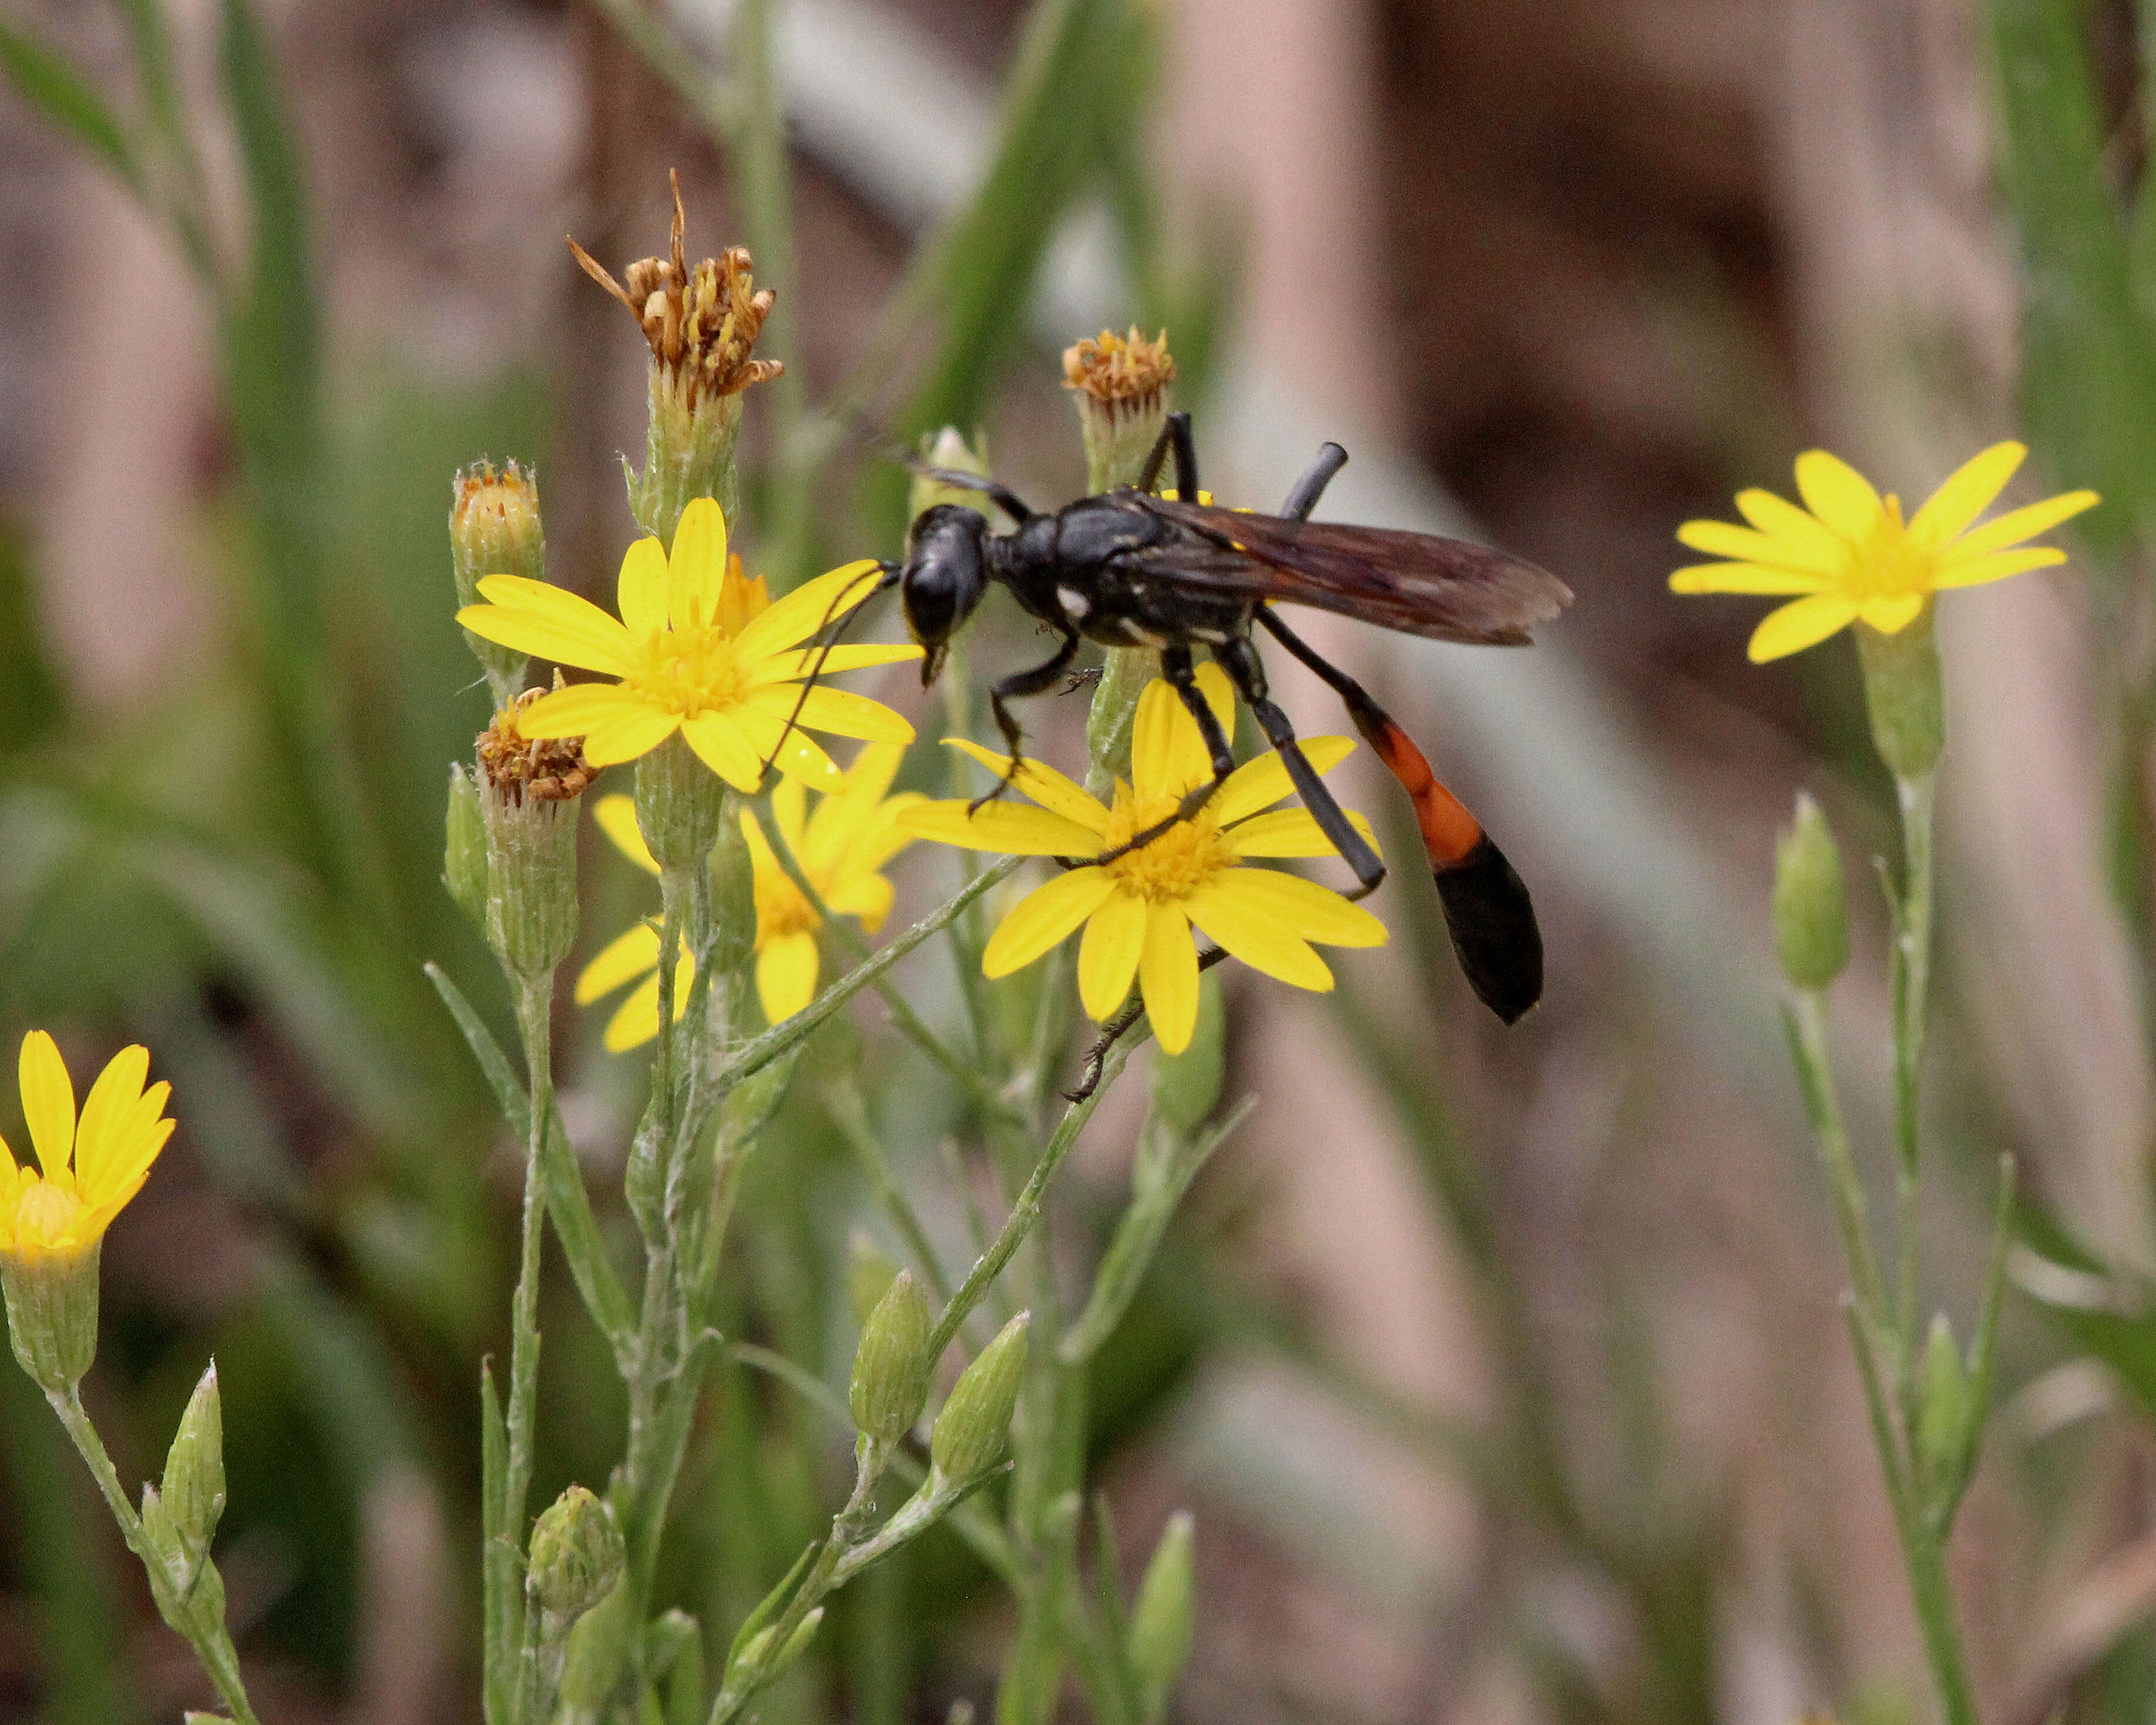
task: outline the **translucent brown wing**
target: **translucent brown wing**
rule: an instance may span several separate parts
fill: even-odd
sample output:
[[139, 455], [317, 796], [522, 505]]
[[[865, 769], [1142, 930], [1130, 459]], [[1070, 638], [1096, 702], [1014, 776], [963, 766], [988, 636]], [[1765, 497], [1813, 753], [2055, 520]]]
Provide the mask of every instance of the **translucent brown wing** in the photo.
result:
[[1193, 537], [1139, 553], [1142, 562], [1190, 586], [1327, 609], [1398, 631], [1437, 639], [1479, 644], [1526, 644], [1531, 626], [1556, 618], [1573, 597], [1563, 582], [1537, 567], [1481, 546], [1436, 536], [1336, 523], [1298, 521], [1130, 493], [1132, 502], [1188, 530]]

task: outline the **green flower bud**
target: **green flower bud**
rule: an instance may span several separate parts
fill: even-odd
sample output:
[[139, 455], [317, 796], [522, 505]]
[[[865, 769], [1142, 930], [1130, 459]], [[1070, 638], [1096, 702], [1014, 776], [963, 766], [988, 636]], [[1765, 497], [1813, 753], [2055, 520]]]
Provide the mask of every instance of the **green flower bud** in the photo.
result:
[[[64, 1250], [21, 1245], [16, 1250], [0, 1250], [0, 1293], [4, 1295], [11, 1342], [16, 1358], [35, 1383], [49, 1394], [65, 1394], [80, 1382], [95, 1360], [98, 1335], [100, 1240]], [[40, 1184], [28, 1188], [21, 1201], [24, 1205], [44, 1201], [48, 1188]]]
[[877, 1246], [865, 1230], [856, 1228], [849, 1238], [849, 1300], [857, 1322], [865, 1326], [898, 1274], [901, 1266]]
[[1194, 1522], [1188, 1511], [1173, 1515], [1148, 1563], [1132, 1614], [1128, 1633], [1128, 1662], [1138, 1682], [1145, 1722], [1152, 1725], [1165, 1717], [1168, 1703], [1191, 1652], [1194, 1616]]
[[1974, 1415], [1974, 1393], [1945, 1313], [1935, 1314], [1922, 1362], [1917, 1438], [1929, 1476], [1935, 1481], [1950, 1479], [1959, 1470], [1969, 1423]]
[[221, 1406], [216, 1368], [213, 1360], [198, 1381], [182, 1418], [166, 1461], [160, 1496], [190, 1567], [207, 1555], [226, 1503], [226, 1483], [222, 1453]]
[[[449, 522], [454, 582], [460, 607], [481, 603], [477, 583], [489, 574], [510, 574], [536, 580], [545, 579], [545, 552], [536, 477], [511, 460], [500, 475], [487, 461], [459, 472], [453, 484], [453, 505]], [[521, 687], [527, 665], [526, 655], [466, 631], [464, 636], [487, 674], [496, 706], [506, 705]]]
[[931, 1364], [926, 1352], [932, 1322], [927, 1302], [909, 1271], [901, 1268], [866, 1321], [855, 1358], [850, 1385], [850, 1406], [856, 1425], [870, 1438], [892, 1443], [904, 1437], [921, 1416], [927, 1403]]
[[146, 1574], [162, 1619], [173, 1630], [193, 1638], [222, 1629], [226, 1597], [221, 1576], [204, 1548], [191, 1548], [189, 1539], [178, 1525], [172, 1504], [156, 1486], [143, 1486], [140, 1514], [143, 1543], [151, 1560], [145, 1563]]
[[1848, 945], [1843, 875], [1840, 853], [1823, 813], [1807, 793], [1798, 793], [1793, 823], [1778, 839], [1772, 911], [1781, 967], [1791, 985], [1806, 990], [1824, 989], [1837, 978], [1847, 962]]
[[531, 1590], [546, 1612], [559, 1619], [574, 1619], [590, 1610], [613, 1589], [623, 1573], [625, 1559], [624, 1541], [608, 1504], [580, 1485], [572, 1485], [539, 1517], [531, 1536], [528, 1572]]
[[1089, 756], [1095, 766], [1086, 784], [1098, 795], [1106, 795], [1116, 778], [1127, 778], [1131, 772], [1132, 747], [1136, 711], [1143, 689], [1158, 674], [1158, 655], [1150, 649], [1110, 648], [1104, 657], [1102, 671], [1088, 712], [1086, 736]]
[[[932, 436], [924, 434], [919, 448], [923, 460], [934, 467], [987, 477], [992, 471], [988, 460], [984, 438], [972, 447], [955, 426], [947, 426]], [[930, 507], [946, 503], [969, 508], [987, 517], [991, 506], [984, 492], [963, 490], [922, 475], [915, 475], [909, 495], [909, 520], [916, 519]]]
[[489, 886], [485, 830], [476, 784], [461, 763], [450, 768], [443, 881], [453, 899], [477, 927], [485, 932]]
[[1897, 779], [1917, 779], [1931, 773], [1943, 749], [1944, 725], [1943, 676], [1933, 632], [1933, 609], [1928, 601], [1917, 619], [1900, 631], [1887, 635], [1860, 622], [1855, 628], [1873, 739], [1881, 759]]
[[1171, 1055], [1156, 1050], [1152, 1071], [1152, 1102], [1159, 1117], [1179, 1132], [1189, 1133], [1202, 1123], [1218, 1104], [1224, 1074], [1224, 1015], [1216, 970], [1201, 975], [1199, 1010], [1192, 1040], [1182, 1053]]
[[635, 1589], [619, 1585], [577, 1620], [567, 1638], [566, 1656], [559, 1683], [559, 1695], [566, 1717], [597, 1720], [612, 1700], [637, 1637]]
[[1024, 1367], [1030, 1314], [1023, 1312], [1013, 1318], [960, 1376], [932, 1428], [931, 1452], [935, 1469], [951, 1486], [964, 1486], [994, 1465], [1004, 1450]]
[[634, 788], [639, 829], [652, 855], [663, 869], [692, 870], [704, 867], [724, 825], [726, 786], [676, 732], [637, 761]]
[[478, 743], [478, 797], [488, 855], [485, 930], [490, 943], [506, 968], [521, 980], [542, 978], [558, 965], [573, 945], [578, 927], [577, 855], [578, 798], [596, 775], [583, 759], [579, 740], [527, 740], [516, 730], [516, 711], [540, 693], [531, 691], [513, 706], [503, 708]]

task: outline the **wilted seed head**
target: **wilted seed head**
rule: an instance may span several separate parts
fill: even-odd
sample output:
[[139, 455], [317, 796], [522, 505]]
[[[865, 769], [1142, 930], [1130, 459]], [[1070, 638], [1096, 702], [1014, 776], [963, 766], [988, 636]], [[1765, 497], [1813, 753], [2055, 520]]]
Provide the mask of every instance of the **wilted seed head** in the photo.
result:
[[578, 921], [576, 852], [577, 798], [596, 775], [583, 757], [579, 739], [527, 739], [517, 726], [517, 715], [542, 692], [531, 690], [500, 711], [478, 743], [480, 809], [485, 833], [487, 857], [485, 926], [489, 944], [518, 978], [541, 978], [563, 960], [574, 942]]
[[[477, 743], [484, 789], [495, 797], [518, 804], [527, 797], [542, 801], [570, 801], [583, 793], [597, 775], [583, 758], [580, 738], [536, 739], [524, 737], [516, 723], [517, 715], [547, 691], [529, 689], [499, 711]], [[554, 687], [563, 686], [557, 670]]]
[[1168, 347], [1166, 330], [1148, 341], [1134, 324], [1124, 337], [1105, 329], [1097, 337], [1084, 338], [1064, 352], [1063, 361], [1066, 388], [1082, 391], [1094, 402], [1113, 414], [1144, 413], [1160, 405], [1163, 388], [1175, 377], [1175, 366]]
[[569, 246], [583, 270], [627, 307], [646, 337], [655, 364], [675, 376], [692, 410], [703, 396], [725, 397], [781, 375], [783, 363], [752, 357], [762, 326], [775, 303], [775, 290], [754, 287], [750, 251], [737, 245], [690, 269], [685, 250], [685, 219], [677, 177], [672, 177], [674, 213], [669, 256], [645, 258], [627, 266], [625, 288], [571, 238]]

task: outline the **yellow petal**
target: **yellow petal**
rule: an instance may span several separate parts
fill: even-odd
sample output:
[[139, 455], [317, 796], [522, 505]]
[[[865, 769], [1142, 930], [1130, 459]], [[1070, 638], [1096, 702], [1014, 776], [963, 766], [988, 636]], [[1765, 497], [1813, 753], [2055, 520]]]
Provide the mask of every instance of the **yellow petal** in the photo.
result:
[[[626, 997], [608, 1023], [603, 1036], [603, 1045], [610, 1052], [621, 1054], [654, 1040], [658, 1033], [660, 983], [655, 968], [642, 984]], [[677, 1024], [685, 1011], [693, 974], [693, 961], [685, 952], [676, 963], [674, 993], [674, 1016]]]
[[806, 1008], [814, 999], [819, 969], [819, 956], [815, 937], [804, 932], [779, 937], [764, 944], [757, 952], [756, 977], [759, 1001], [768, 1024], [775, 1025]]
[[[1270, 811], [1255, 816], [1224, 831], [1220, 838], [1230, 854], [1240, 858], [1305, 858], [1337, 855], [1333, 845], [1309, 812], [1300, 808]], [[1342, 810], [1353, 829], [1376, 850], [1379, 846], [1368, 821], [1356, 810]]]
[[1103, 869], [1087, 867], [1058, 875], [1030, 893], [1007, 914], [983, 950], [983, 973], [991, 979], [1007, 975], [1034, 962], [1070, 935], [1116, 891], [1112, 878]]
[[1212, 778], [1211, 757], [1196, 724], [1175, 690], [1163, 679], [1149, 683], [1140, 697], [1132, 732], [1132, 783], [1142, 797], [1177, 796]]
[[825, 901], [834, 912], [855, 917], [867, 932], [874, 933], [887, 916], [895, 901], [895, 888], [887, 877], [870, 871], [846, 875], [825, 895]]
[[1255, 871], [1235, 870], [1188, 897], [1183, 903], [1193, 921], [1215, 942], [1250, 968], [1296, 987], [1319, 992], [1330, 991], [1335, 982], [1329, 968], [1304, 938], [1272, 917], [1262, 906], [1223, 887], [1243, 874]]
[[874, 594], [881, 575], [877, 563], [865, 560], [849, 564], [810, 580], [778, 600], [753, 619], [737, 639], [738, 652], [744, 666], [767, 655], [791, 647], [814, 635]]
[[692, 499], [682, 512], [667, 564], [667, 607], [674, 628], [686, 629], [709, 624], [716, 618], [727, 566], [727, 527], [718, 504], [708, 496]]
[[924, 802], [903, 812], [898, 819], [901, 829], [915, 837], [968, 848], [1027, 855], [1086, 857], [1102, 849], [1100, 836], [1049, 810], [998, 801], [984, 804], [969, 817], [966, 801], [954, 799]]
[[[1014, 781], [1014, 788], [1048, 809], [1094, 834], [1104, 833], [1109, 816], [1108, 809], [1078, 784], [1045, 763], [1029, 757], [1022, 762]], [[963, 737], [945, 738], [947, 746], [958, 749], [975, 759], [1000, 778], [1009, 769], [1009, 757], [992, 752]]]
[[542, 694], [517, 715], [517, 728], [526, 737], [539, 739], [581, 737], [608, 724], [655, 711], [650, 703], [622, 685], [610, 682], [589, 682], [572, 685]]
[[1139, 968], [1141, 993], [1156, 1040], [1164, 1053], [1179, 1054], [1188, 1046], [1197, 1023], [1200, 986], [1196, 951], [1187, 916], [1176, 904], [1161, 903], [1149, 906]]
[[2020, 465], [2028, 451], [2022, 444], [2009, 441], [1994, 444], [1972, 458], [1950, 475], [1910, 520], [1907, 531], [1918, 545], [1936, 548], [1955, 537], [1992, 504]]
[[811, 647], [786, 650], [758, 659], [744, 679], [743, 687], [751, 689], [920, 659], [922, 650], [916, 645], [891, 644], [844, 644], [828, 648]]
[[1087, 921], [1080, 950], [1078, 977], [1081, 1001], [1087, 1013], [1097, 1021], [1107, 1019], [1123, 1004], [1137, 969], [1147, 927], [1147, 905], [1144, 899], [1118, 890], [1109, 896]]
[[136, 1044], [123, 1049], [107, 1063], [84, 1101], [76, 1132], [74, 1168], [78, 1187], [86, 1201], [96, 1201], [130, 1158], [130, 1146], [125, 1142], [131, 1117], [143, 1096], [150, 1059], [146, 1049]]
[[[1840, 566], [1842, 552], [1840, 543], [1815, 521], [1812, 526], [1836, 546], [1836, 553], [1831, 561], [1817, 555], [1810, 541], [1782, 538], [1720, 521], [1697, 520], [1684, 523], [1677, 531], [1676, 539], [1689, 548], [1743, 563], [1785, 568], [1794, 574], [1817, 576], [1829, 573]], [[1792, 508], [1792, 513], [1806, 521], [1813, 519]]]
[[661, 872], [641, 833], [633, 797], [624, 793], [613, 793], [599, 798], [593, 805], [593, 818], [605, 835], [628, 860], [648, 874], [656, 876]]
[[783, 717], [737, 703], [729, 714], [762, 762], [767, 762], [781, 773], [800, 779], [810, 788], [828, 793], [841, 784], [844, 777], [836, 764], [809, 734], [798, 725], [788, 726]]
[[737, 789], [753, 794], [760, 783], [765, 758], [731, 714], [712, 711], [681, 721], [682, 733], [692, 749], [717, 775]]
[[742, 696], [739, 705], [746, 711], [775, 717], [783, 723], [790, 716], [797, 725], [841, 736], [873, 742], [908, 743], [915, 737], [914, 727], [901, 714], [869, 697], [822, 684], [811, 685], [789, 685], [758, 689]]
[[1212, 891], [1232, 900], [1237, 906], [1262, 915], [1301, 937], [1324, 944], [1369, 948], [1383, 944], [1388, 937], [1383, 924], [1369, 911], [1317, 882], [1281, 871], [1252, 868], [1237, 868], [1222, 872], [1211, 884]]
[[667, 627], [669, 576], [666, 556], [656, 536], [647, 536], [634, 542], [625, 552], [618, 578], [617, 602], [622, 622], [633, 635], [644, 636]]
[[44, 1178], [73, 1193], [77, 1190], [70, 1169], [75, 1127], [74, 1099], [71, 1081], [54, 1040], [45, 1030], [33, 1030], [25, 1036], [18, 1057], [18, 1081], [23, 1115]]
[[1924, 606], [1924, 594], [1902, 594], [1863, 600], [1859, 609], [1859, 619], [1867, 626], [1882, 634], [1895, 634], [1914, 621]]
[[583, 750], [586, 762], [594, 768], [637, 759], [666, 740], [681, 723], [676, 714], [646, 706], [625, 706], [596, 721], [583, 735]]
[[1749, 488], [1737, 494], [1736, 505], [1753, 526], [1777, 542], [1774, 562], [1796, 569], [1831, 574], [1840, 567], [1846, 549], [1845, 542], [1815, 516], [1774, 493], [1758, 488]]
[[2081, 489], [2016, 509], [1963, 535], [1945, 551], [1948, 560], [1981, 556], [2012, 547], [2096, 506], [2101, 501], [2098, 493]]
[[1830, 528], [1854, 541], [1869, 531], [1884, 506], [1880, 496], [1866, 480], [1846, 463], [1825, 450], [1813, 450], [1799, 455], [1795, 463], [1795, 479], [1806, 507]]
[[[1286, 765], [1278, 751], [1270, 751], [1240, 767], [1226, 779], [1207, 806], [1223, 826], [1261, 810], [1290, 794], [1293, 788]], [[1322, 776], [1353, 752], [1353, 741], [1342, 736], [1297, 739], [1302, 754], [1312, 768]]]
[[660, 956], [660, 936], [648, 922], [638, 922], [606, 946], [579, 973], [574, 983], [573, 999], [578, 1005], [588, 1005], [638, 977], [656, 971]]
[[1799, 598], [1770, 613], [1756, 629], [1748, 646], [1748, 655], [1753, 663], [1763, 663], [1800, 651], [1819, 643], [1854, 621], [1858, 612], [1856, 603], [1831, 592]]
[[2065, 563], [2067, 553], [2059, 548], [2038, 547], [1993, 552], [1975, 557], [1956, 557], [1945, 561], [1933, 576], [1932, 584], [1936, 590], [1984, 584], [2027, 571]]
[[632, 639], [620, 622], [581, 597], [544, 582], [503, 573], [482, 578], [478, 590], [488, 603], [465, 607], [457, 613], [457, 622], [486, 639], [557, 662], [618, 676], [626, 674]]
[[1794, 595], [1820, 591], [1829, 584], [1827, 577], [1794, 570], [1738, 562], [1689, 566], [1675, 571], [1668, 581], [1672, 592], [1686, 594], [1718, 593]]

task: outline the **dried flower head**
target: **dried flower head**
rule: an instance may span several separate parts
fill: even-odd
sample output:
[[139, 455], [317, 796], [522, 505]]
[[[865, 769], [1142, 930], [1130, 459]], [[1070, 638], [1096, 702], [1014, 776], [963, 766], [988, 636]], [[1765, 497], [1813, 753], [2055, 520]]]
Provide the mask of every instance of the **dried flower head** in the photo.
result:
[[642, 259], [626, 268], [626, 288], [571, 238], [569, 246], [583, 270], [627, 307], [646, 337], [655, 365], [678, 376], [692, 409], [701, 398], [732, 395], [782, 374], [782, 362], [752, 357], [762, 326], [775, 303], [775, 290], [754, 288], [751, 254], [745, 247], [729, 247], [718, 259], [706, 259], [690, 270], [685, 251], [685, 215], [677, 177], [672, 179], [674, 213], [669, 256]]
[[1065, 350], [1063, 358], [1066, 388], [1084, 391], [1091, 398], [1111, 412], [1137, 413], [1158, 406], [1163, 388], [1175, 377], [1175, 366], [1168, 347], [1166, 330], [1149, 342], [1134, 324], [1124, 337], [1105, 330], [1096, 337], [1085, 338]]
[[[520, 727], [518, 716], [549, 691], [527, 690], [499, 711], [478, 742], [478, 757], [488, 788], [516, 803], [528, 795], [536, 800], [569, 801], [580, 795], [593, 783], [597, 770], [584, 760], [581, 737], [529, 738]], [[555, 675], [555, 690], [564, 686], [559, 670]]]

